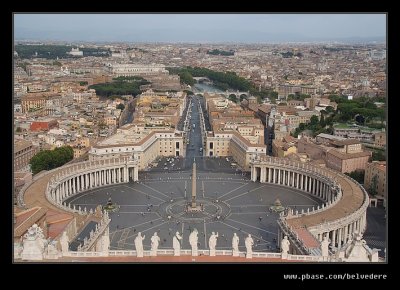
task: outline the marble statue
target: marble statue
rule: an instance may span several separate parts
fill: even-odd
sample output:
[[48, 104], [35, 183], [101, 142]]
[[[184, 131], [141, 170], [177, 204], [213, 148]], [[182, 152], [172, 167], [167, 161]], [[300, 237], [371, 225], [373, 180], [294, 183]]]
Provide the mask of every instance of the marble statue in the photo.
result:
[[239, 251], [238, 247], [239, 243], [239, 238], [235, 232], [234, 235], [232, 239], [232, 246], [233, 252], [233, 256], [239, 256]]
[[19, 242], [14, 242], [14, 259], [18, 259], [22, 257], [20, 256], [23, 249], [23, 247], [21, 243]]
[[182, 236], [178, 233], [180, 232], [176, 232], [175, 236], [173, 238], [173, 242], [174, 256], [180, 256], [180, 249], [181, 247], [180, 240], [182, 240]]
[[21, 253], [21, 258], [24, 260], [43, 260], [44, 246], [45, 241], [42, 229], [36, 224], [34, 224], [29, 228], [27, 232], [24, 236], [23, 245], [23, 249]]
[[198, 232], [196, 228], [190, 233], [189, 238], [189, 242], [192, 248], [192, 256], [198, 256]]
[[215, 251], [218, 235], [219, 237], [218, 232], [216, 235], [215, 232], [212, 232], [211, 237], [210, 235], [209, 242], [210, 256], [215, 256]]
[[251, 235], [252, 234], [248, 234], [248, 238], [247, 236], [245, 240], [246, 252], [246, 258], [252, 258], [252, 246], [254, 245], [254, 241]]
[[143, 241], [145, 238], [145, 236], [142, 237], [141, 234], [141, 232], [138, 232], [138, 234], [134, 241], [135, 246], [137, 255], [137, 257], [143, 257], [144, 252], [143, 247]]
[[285, 235], [283, 240], [281, 242], [281, 248], [282, 258], [286, 259], [289, 251], [289, 249], [290, 243], [286, 235]]
[[46, 258], [49, 259], [58, 259], [60, 257], [59, 252], [57, 249], [56, 245], [56, 241], [52, 241], [48, 243], [47, 248]]
[[151, 238], [151, 256], [157, 256], [157, 252], [160, 240], [160, 238], [157, 234], [157, 232], [155, 232], [153, 236]]
[[325, 235], [322, 242], [321, 243], [321, 248], [322, 256], [324, 257], [328, 257], [329, 255], [329, 241], [327, 236]]
[[61, 249], [63, 254], [68, 253], [69, 249], [69, 241], [66, 231], [64, 231], [61, 238], [60, 239]]

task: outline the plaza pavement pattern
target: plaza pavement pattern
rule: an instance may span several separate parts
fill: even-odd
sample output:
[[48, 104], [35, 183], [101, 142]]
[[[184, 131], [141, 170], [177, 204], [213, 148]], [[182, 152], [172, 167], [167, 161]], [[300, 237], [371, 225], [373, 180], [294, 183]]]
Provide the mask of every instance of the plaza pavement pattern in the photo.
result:
[[[120, 206], [119, 211], [110, 214], [111, 219], [110, 234], [111, 250], [134, 250], [134, 239], [140, 231], [145, 237], [143, 244], [145, 250], [150, 250], [150, 238], [156, 230], [161, 239], [159, 249], [172, 249], [172, 238], [177, 231], [183, 234], [182, 249], [190, 249], [188, 237], [191, 231], [195, 228], [199, 231], [198, 249], [208, 249], [208, 240], [212, 232], [218, 232], [217, 250], [231, 249], [232, 236], [235, 231], [240, 238], [239, 247], [241, 251], [245, 251], [244, 238], [249, 234], [253, 235], [254, 243], [253, 251], [277, 251], [278, 213], [272, 212], [268, 209], [278, 197], [283, 206], [300, 210], [315, 207], [319, 204], [319, 200], [312, 196], [302, 192], [288, 188], [251, 182], [248, 177], [238, 173], [210, 172], [199, 171], [197, 175], [197, 198], [205, 200], [210, 200], [210, 204], [205, 204], [205, 213], [192, 217], [183, 211], [183, 207], [176, 206], [171, 210], [176, 211], [176, 215], [168, 218], [168, 214], [164, 212], [165, 204], [173, 204], [177, 201], [190, 200], [191, 196], [191, 171], [173, 171], [169, 172], [142, 172], [138, 183], [119, 184], [87, 191], [71, 198], [66, 202], [78, 206], [95, 209], [98, 204], [105, 205], [109, 198]], [[228, 207], [222, 214], [214, 213], [214, 205], [223, 203]]]

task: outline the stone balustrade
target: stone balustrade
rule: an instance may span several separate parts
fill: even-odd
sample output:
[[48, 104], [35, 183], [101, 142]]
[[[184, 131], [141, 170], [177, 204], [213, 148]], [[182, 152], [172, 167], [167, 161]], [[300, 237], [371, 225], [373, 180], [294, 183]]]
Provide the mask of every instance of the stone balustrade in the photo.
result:
[[[288, 260], [301, 261], [323, 262], [323, 256], [294, 255], [288, 254], [286, 259]], [[102, 252], [97, 252], [75, 251], [73, 252], [69, 252], [63, 256], [66, 257], [105, 257], [105, 254]], [[138, 256], [135, 250], [109, 250], [107, 257], [126, 257], [130, 256], [134, 257]], [[283, 258], [281, 253], [261, 252], [253, 252], [252, 254], [253, 258], [260, 258], [279, 259]], [[175, 250], [171, 249], [158, 249], [157, 252], [157, 256], [173, 256]], [[232, 256], [232, 250], [220, 250], [216, 249], [216, 256]], [[192, 256], [192, 250], [181, 250], [180, 252], [181, 256]], [[209, 256], [209, 250], [198, 250], [198, 256]], [[143, 257], [151, 257], [151, 251], [143, 251]], [[246, 257], [246, 252], [240, 251], [238, 256], [242, 258]]]

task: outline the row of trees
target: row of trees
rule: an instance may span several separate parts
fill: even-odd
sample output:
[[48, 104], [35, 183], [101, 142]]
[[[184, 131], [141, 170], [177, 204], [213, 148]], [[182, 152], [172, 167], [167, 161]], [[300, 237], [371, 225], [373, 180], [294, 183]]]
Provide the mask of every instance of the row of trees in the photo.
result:
[[[62, 45], [31, 45], [17, 44], [14, 48], [20, 58], [26, 59], [37, 58], [35, 57], [50, 59], [65, 58], [69, 58], [74, 57], [66, 53], [71, 51], [72, 46]], [[109, 49], [99, 48], [80, 48], [84, 56], [106, 56], [110, 54]]]
[[141, 93], [140, 86], [151, 83], [140, 77], [118, 77], [120, 78], [115, 78], [113, 82], [107, 83], [102, 83], [89, 86], [89, 89], [96, 89], [96, 94], [105, 97], [109, 97], [109, 98], [117, 96], [126, 95], [131, 95], [135, 96]]
[[287, 98], [287, 101], [291, 100], [295, 100], [304, 101], [305, 97], [306, 98], [312, 97], [308, 94], [289, 94]]
[[295, 137], [299, 137], [298, 136], [301, 132], [305, 130], [309, 130], [313, 132], [312, 133], [313, 137], [314, 137], [321, 133], [332, 134], [333, 134], [333, 119], [331, 116], [327, 117], [324, 116], [328, 113], [326, 112], [321, 112], [321, 117], [320, 119], [315, 115], [311, 117], [310, 122], [306, 124], [304, 123], [300, 123], [298, 127], [297, 127], [292, 135]]
[[363, 170], [355, 170], [357, 171], [353, 171], [349, 173], [344, 173], [349, 176], [355, 180], [359, 183], [362, 184], [364, 183], [365, 171]]
[[251, 95], [256, 96], [259, 103], [264, 99], [267, 98], [271, 99], [272, 103], [274, 103], [278, 96], [277, 92], [270, 90], [260, 90], [255, 88], [254, 84], [244, 78], [239, 76], [234, 72], [220, 72], [211, 70], [206, 68], [193, 67], [186, 67], [182, 68], [166, 68], [172, 74], [179, 74], [181, 82], [191, 86], [195, 84], [193, 77], [206, 77], [213, 81], [214, 86], [215, 86], [222, 90], [230, 90], [228, 89], [243, 91], [249, 91]]
[[[214, 85], [219, 88], [223, 90], [231, 89], [243, 91], [249, 91], [252, 85], [249, 81], [241, 77], [237, 76], [235, 72], [220, 72], [211, 70], [206, 68], [194, 67], [194, 68], [189, 66], [184, 68], [167, 68], [171, 74], [178, 74], [185, 83], [191, 85], [195, 83], [192, 77], [206, 77], [213, 81]], [[187, 80], [188, 82], [184, 81]]]
[[[379, 129], [386, 126], [382, 123], [385, 119], [385, 112], [383, 108], [377, 108], [375, 104], [376, 100], [372, 98], [361, 97], [354, 100], [349, 100], [344, 96], [333, 95], [329, 96], [330, 100], [339, 103], [336, 112], [333, 107], [329, 106], [324, 110], [321, 111], [321, 117], [319, 123], [317, 117], [313, 116], [309, 124], [300, 124], [293, 134], [296, 138], [299, 133], [305, 130], [311, 130], [315, 136], [321, 133], [333, 134], [333, 123], [347, 122], [351, 120], [355, 120], [363, 125], [367, 125]], [[383, 158], [381, 153], [375, 152], [372, 160], [379, 160]], [[374, 123], [373, 119], [379, 119], [381, 123]], [[296, 95], [288, 95], [292, 99], [296, 99]], [[299, 95], [299, 99], [308, 96], [306, 95]]]
[[234, 51], [233, 50], [227, 51], [216, 49], [212, 49], [214, 50], [209, 50], [208, 49], [207, 54], [214, 55], [228, 56], [232, 56], [234, 55]]
[[73, 151], [72, 147], [68, 146], [62, 146], [64, 147], [56, 148], [53, 150], [45, 150], [41, 151], [34, 156], [32, 158], [30, 162], [31, 167], [33, 174], [35, 174], [43, 170], [50, 170], [61, 166], [73, 159]]
[[362, 115], [362, 118], [355, 119], [359, 122], [363, 124], [371, 123], [374, 119], [378, 119], [382, 124], [385, 119], [385, 108], [379, 108], [373, 103], [378, 101], [382, 101], [384, 99], [376, 97], [377, 98], [362, 97], [351, 100], [348, 100], [346, 96], [331, 95], [329, 98], [330, 100], [335, 102], [338, 104], [337, 111], [338, 113], [336, 119], [339, 122], [346, 122], [354, 119], [358, 115]]

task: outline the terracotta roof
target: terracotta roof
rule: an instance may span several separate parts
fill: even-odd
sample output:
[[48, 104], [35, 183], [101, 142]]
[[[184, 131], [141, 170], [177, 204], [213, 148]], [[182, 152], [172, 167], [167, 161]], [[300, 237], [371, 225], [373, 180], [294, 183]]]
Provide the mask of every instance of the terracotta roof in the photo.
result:
[[16, 216], [16, 223], [14, 226], [14, 237], [18, 237], [22, 235], [35, 223], [42, 218], [45, 214], [47, 209], [39, 207], [35, 207], [25, 212], [21, 213]]
[[320, 247], [320, 243], [319, 242], [307, 229], [303, 228], [298, 228], [294, 230], [307, 248], [318, 248]]
[[330, 154], [343, 160], [348, 159], [363, 157], [367, 156], [371, 156], [372, 152], [370, 151], [366, 151], [355, 153], [342, 153], [334, 149], [330, 150], [329, 150], [327, 154]]
[[318, 213], [290, 219], [287, 220], [287, 223], [293, 228], [298, 228], [305, 227], [307, 228], [328, 222], [334, 221], [351, 214], [359, 208], [360, 208], [363, 203], [364, 199], [364, 194], [359, 186], [350, 180], [337, 175], [337, 181], [340, 185], [342, 189], [343, 195], [336, 205], [330, 208]]

